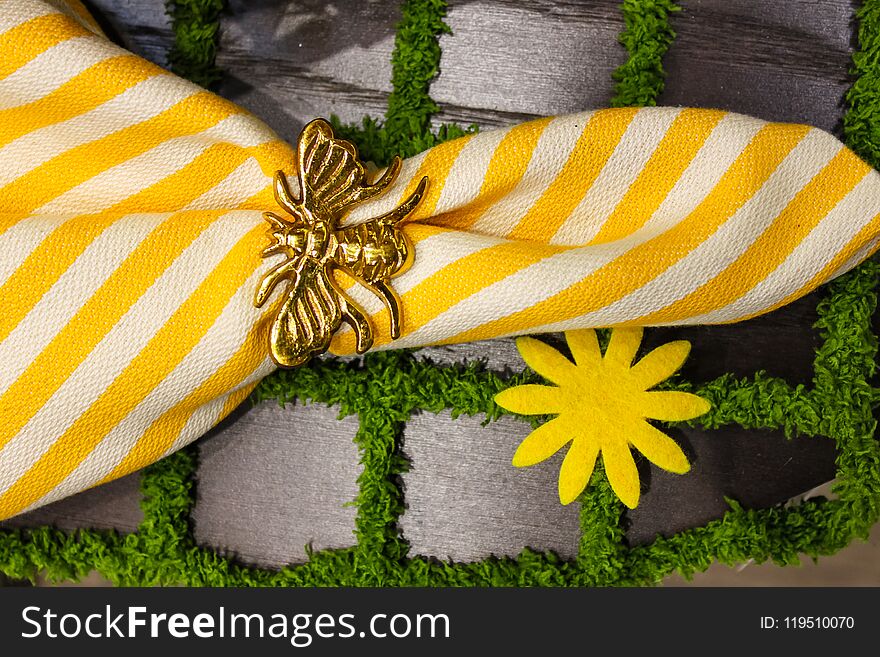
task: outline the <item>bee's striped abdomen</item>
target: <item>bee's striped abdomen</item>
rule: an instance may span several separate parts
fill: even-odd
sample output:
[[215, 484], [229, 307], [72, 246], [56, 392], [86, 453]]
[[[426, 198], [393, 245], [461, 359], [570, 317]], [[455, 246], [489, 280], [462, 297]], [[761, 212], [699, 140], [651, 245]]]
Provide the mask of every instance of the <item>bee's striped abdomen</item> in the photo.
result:
[[369, 282], [393, 276], [406, 266], [411, 250], [408, 240], [400, 230], [391, 225], [375, 221], [369, 221], [340, 229], [335, 232], [337, 244], [333, 259], [340, 265], [356, 276]]

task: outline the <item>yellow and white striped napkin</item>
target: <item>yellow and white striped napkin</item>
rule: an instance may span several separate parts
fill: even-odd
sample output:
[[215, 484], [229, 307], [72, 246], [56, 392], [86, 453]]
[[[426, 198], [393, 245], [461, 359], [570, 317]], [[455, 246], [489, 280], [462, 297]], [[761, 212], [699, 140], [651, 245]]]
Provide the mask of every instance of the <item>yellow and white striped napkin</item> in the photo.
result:
[[[140, 468], [196, 439], [244, 399], [259, 379], [272, 370], [267, 344], [271, 310], [253, 308], [254, 291], [261, 276], [278, 261], [259, 257], [267, 241], [262, 211], [275, 209], [271, 175], [284, 168], [296, 188], [293, 149], [249, 113], [109, 43], [79, 3], [18, 0], [0, 6], [0, 519], [23, 512]], [[429, 192], [405, 229], [416, 244], [414, 266], [391, 283], [402, 296], [403, 337], [389, 345], [388, 318], [378, 299], [356, 284], [349, 291], [373, 316], [377, 347], [409, 347], [581, 327], [732, 322], [780, 307], [857, 264], [878, 246], [879, 175], [829, 134], [806, 126], [768, 123], [728, 112], [678, 108], [606, 109], [532, 122], [443, 144], [406, 162], [390, 192], [353, 210], [349, 224], [377, 216], [404, 200], [424, 174], [431, 178]], [[353, 334], [340, 332], [330, 349], [339, 354], [354, 351]]]

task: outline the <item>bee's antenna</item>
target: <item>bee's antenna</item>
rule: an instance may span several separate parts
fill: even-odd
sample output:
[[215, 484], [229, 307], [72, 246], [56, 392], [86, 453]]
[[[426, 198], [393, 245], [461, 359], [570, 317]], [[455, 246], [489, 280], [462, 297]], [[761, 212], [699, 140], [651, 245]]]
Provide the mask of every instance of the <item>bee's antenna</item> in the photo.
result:
[[423, 177], [414, 191], [401, 205], [387, 213], [377, 218], [377, 222], [388, 224], [396, 224], [404, 220], [418, 205], [426, 192], [428, 184], [428, 177]]

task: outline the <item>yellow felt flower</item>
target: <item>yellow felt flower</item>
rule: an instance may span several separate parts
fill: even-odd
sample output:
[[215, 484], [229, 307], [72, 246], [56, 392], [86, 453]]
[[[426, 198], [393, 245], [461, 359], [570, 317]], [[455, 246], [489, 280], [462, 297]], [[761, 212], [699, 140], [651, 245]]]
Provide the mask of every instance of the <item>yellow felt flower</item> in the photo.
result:
[[611, 488], [627, 507], [636, 508], [640, 494], [639, 476], [630, 448], [634, 447], [653, 463], [671, 472], [682, 474], [690, 470], [689, 462], [679, 446], [667, 435], [646, 420], [679, 421], [691, 419], [708, 412], [711, 404], [697, 395], [675, 391], [647, 391], [680, 369], [691, 349], [688, 341], [674, 341], [656, 348], [633, 365], [644, 332], [639, 328], [614, 329], [603, 358], [595, 331], [591, 329], [566, 332], [566, 339], [575, 363], [541, 341], [527, 337], [517, 339], [517, 346], [524, 360], [536, 372], [556, 386], [526, 385], [512, 387], [497, 394], [495, 400], [501, 407], [516, 413], [528, 415], [557, 414], [555, 418], [538, 427], [520, 445], [513, 458], [513, 465], [520, 467], [533, 465], [547, 459], [571, 441], [559, 475], [559, 496], [563, 505], [572, 502], [586, 488], [600, 452]]

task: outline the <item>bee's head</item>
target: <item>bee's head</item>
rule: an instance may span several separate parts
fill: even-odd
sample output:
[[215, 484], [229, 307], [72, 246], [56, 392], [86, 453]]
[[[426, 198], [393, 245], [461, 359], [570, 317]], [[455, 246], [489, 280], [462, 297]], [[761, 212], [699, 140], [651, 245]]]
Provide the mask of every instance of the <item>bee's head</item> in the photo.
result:
[[288, 250], [291, 256], [302, 253], [306, 248], [308, 233], [306, 229], [289, 226], [285, 229], [283, 237], [284, 243]]
[[300, 227], [271, 212], [265, 212], [263, 216], [270, 225], [269, 236], [272, 242], [262, 252], [262, 257], [268, 257], [277, 254], [284, 254], [288, 257], [293, 257], [304, 250], [307, 237], [307, 231]]

